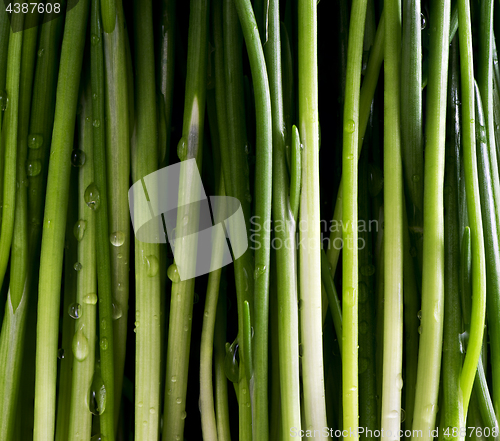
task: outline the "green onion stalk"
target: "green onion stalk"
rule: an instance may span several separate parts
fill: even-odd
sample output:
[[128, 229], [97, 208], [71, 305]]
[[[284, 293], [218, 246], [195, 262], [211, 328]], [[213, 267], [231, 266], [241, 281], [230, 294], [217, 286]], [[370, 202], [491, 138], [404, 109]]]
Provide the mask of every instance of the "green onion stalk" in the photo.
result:
[[184, 431], [188, 368], [194, 292], [194, 278], [180, 281], [180, 268], [192, 269], [193, 260], [192, 256], [196, 254], [196, 245], [189, 240], [185, 242], [183, 237], [187, 231], [195, 231], [198, 220], [198, 210], [185, 205], [196, 198], [200, 190], [194, 180], [197, 174], [193, 167], [200, 169], [202, 163], [208, 46], [208, 16], [209, 0], [193, 0], [191, 4], [189, 29], [188, 58], [182, 137], [178, 145], [177, 152], [182, 164], [189, 160], [195, 160], [195, 165], [182, 165], [179, 180], [179, 210], [177, 214], [177, 224], [175, 232], [175, 246], [175, 263], [168, 268], [168, 276], [173, 281], [172, 288], [170, 311], [165, 388], [165, 401], [163, 435], [164, 440], [175, 440], [183, 436]]

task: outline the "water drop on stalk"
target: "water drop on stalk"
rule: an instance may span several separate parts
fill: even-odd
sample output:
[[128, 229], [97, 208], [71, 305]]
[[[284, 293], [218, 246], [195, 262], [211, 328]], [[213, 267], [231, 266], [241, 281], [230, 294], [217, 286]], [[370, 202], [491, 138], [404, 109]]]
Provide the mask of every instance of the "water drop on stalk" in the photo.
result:
[[98, 43], [99, 45], [100, 39], [97, 35], [93, 34], [92, 34], [91, 38], [91, 42], [93, 46], [96, 46]]
[[179, 396], [176, 400], [177, 405], [178, 404], [181, 404], [182, 402], [181, 396], [180, 398]]
[[375, 272], [375, 266], [371, 264], [367, 264], [369, 265], [363, 265], [361, 268], [361, 273], [362, 275], [367, 277], [372, 276]]
[[153, 277], [157, 275], [159, 268], [159, 262], [156, 256], [152, 255], [146, 257], [147, 273], [148, 277]]
[[5, 91], [0, 91], [0, 111], [4, 111], [7, 109], [8, 103], [8, 96], [6, 91], [4, 90]]
[[110, 234], [110, 241], [113, 246], [117, 247], [122, 246], [125, 240], [125, 233], [121, 231], [117, 231]]
[[75, 238], [78, 240], [76, 241], [81, 241], [84, 237], [87, 225], [87, 221], [82, 219], [81, 219], [76, 222], [73, 230]]
[[112, 305], [112, 318], [113, 320], [117, 320], [122, 317], [123, 311], [122, 313], [122, 309], [119, 303], [115, 300], [113, 300]]
[[31, 149], [39, 149], [43, 144], [43, 135], [34, 133], [35, 134], [29, 134], [28, 137], [28, 147]]
[[94, 120], [93, 125], [93, 127], [98, 128], [99, 128], [101, 124], [100, 121], [101, 120], [96, 120], [98, 119]]
[[228, 344], [230, 343], [226, 343], [226, 354], [224, 362], [224, 369], [226, 376], [228, 380], [234, 383], [238, 383], [239, 379], [239, 367], [236, 358], [238, 346], [235, 342], [231, 345]]
[[427, 23], [425, 15], [422, 12], [421, 15], [421, 30], [424, 30], [426, 27]]
[[257, 265], [257, 266], [254, 272], [254, 278], [257, 279], [266, 272], [266, 266], [264, 265]]
[[105, 410], [106, 406], [106, 402], [107, 398], [106, 389], [100, 374], [100, 369], [96, 369], [92, 383], [90, 393], [89, 411], [94, 415], [102, 415]]
[[74, 335], [73, 339], [72, 348], [74, 356], [77, 361], [83, 361], [87, 358], [89, 351], [88, 339], [86, 338], [81, 327]]
[[79, 319], [81, 316], [81, 305], [78, 303], [72, 303], [68, 308], [68, 314], [74, 319]]
[[353, 133], [355, 130], [355, 122], [352, 120], [348, 120], [344, 125], [344, 131], [348, 133]]
[[76, 271], [80, 271], [83, 267], [81, 263], [80, 262], [76, 262], [74, 265], [74, 270]]
[[30, 160], [32, 161], [27, 161], [26, 166], [26, 172], [28, 176], [33, 177], [37, 176], [41, 172], [41, 168], [42, 168], [40, 160]]
[[177, 375], [176, 377], [175, 375], [171, 377], [172, 384], [173, 383], [177, 382]]
[[180, 282], [180, 276], [176, 265], [175, 263], [171, 265], [170, 265], [168, 269], [167, 274], [168, 278], [174, 283], [176, 283]]
[[360, 282], [358, 288], [359, 292], [358, 297], [358, 302], [361, 303], [365, 303], [368, 299], [369, 290], [365, 282]]
[[363, 321], [359, 323], [358, 330], [360, 334], [366, 334], [368, 331], [369, 327], [367, 322], [365, 321]]
[[361, 357], [359, 360], [358, 373], [361, 374], [365, 372], [368, 369], [369, 363], [368, 359], [364, 357]]
[[100, 346], [102, 350], [107, 350], [108, 346], [108, 342], [107, 338], [103, 337], [105, 338], [102, 338], [100, 342]]
[[98, 298], [96, 293], [88, 293], [84, 298], [84, 303], [91, 305], [95, 305], [97, 302]]
[[84, 198], [86, 203], [88, 207], [94, 210], [98, 209], [100, 205], [100, 196], [99, 191], [95, 183], [91, 183], [87, 188], [85, 191]]
[[71, 159], [71, 163], [73, 166], [78, 168], [83, 166], [85, 164], [86, 158], [85, 152], [79, 149], [74, 149], [72, 152]]
[[61, 360], [65, 358], [65, 350], [62, 348], [61, 347], [58, 351], [58, 359], [62, 359]]
[[422, 318], [422, 312], [420, 309], [417, 314], [418, 319], [421, 320]]
[[188, 153], [188, 145], [187, 141], [185, 137], [182, 137], [179, 142], [177, 146], [177, 154], [180, 160], [183, 161], [183, 160], [187, 159]]

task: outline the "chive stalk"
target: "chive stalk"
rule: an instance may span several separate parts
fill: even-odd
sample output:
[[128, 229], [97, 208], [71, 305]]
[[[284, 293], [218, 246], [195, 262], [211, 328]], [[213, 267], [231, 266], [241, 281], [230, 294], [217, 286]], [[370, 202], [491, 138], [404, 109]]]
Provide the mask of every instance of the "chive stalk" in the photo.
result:
[[[300, 221], [306, 228], [299, 228], [301, 244], [299, 249], [300, 261], [300, 296], [302, 307], [300, 312], [301, 326], [301, 342], [303, 346], [302, 362], [305, 426], [312, 429], [321, 430], [327, 425], [323, 375], [321, 296], [321, 277], [319, 213], [319, 138], [317, 40], [317, 8], [315, 0], [300, 0], [298, 4], [298, 57], [299, 87], [298, 91], [299, 107], [299, 129], [304, 149], [302, 157], [302, 188], [300, 206]], [[354, 291], [350, 294], [354, 297]]]
[[70, 167], [70, 157], [73, 144], [74, 127], [77, 105], [78, 92], [89, 9], [89, 0], [80, 0], [76, 6], [69, 11], [66, 16], [57, 90], [57, 97], [52, 140], [43, 227], [42, 245], [40, 261], [36, 358], [34, 441], [48, 441], [54, 438], [58, 337], [58, 323], [63, 252], [69, 189]]
[[384, 6], [385, 26], [384, 85], [384, 181], [385, 230], [391, 233], [384, 235], [384, 306], [382, 396], [381, 428], [392, 434], [392, 439], [399, 439], [399, 431], [401, 419], [402, 358], [403, 328], [403, 305], [402, 301], [403, 261], [403, 184], [401, 157], [400, 119], [400, 97], [399, 92], [400, 78], [399, 74], [401, 29], [400, 1], [394, 0]]

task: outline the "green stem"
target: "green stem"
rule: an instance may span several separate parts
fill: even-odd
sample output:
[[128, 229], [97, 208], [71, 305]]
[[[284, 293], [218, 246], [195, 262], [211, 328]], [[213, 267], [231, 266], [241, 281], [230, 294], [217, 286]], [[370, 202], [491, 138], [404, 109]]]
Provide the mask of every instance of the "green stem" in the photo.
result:
[[[327, 426], [324, 392], [322, 338], [320, 240], [319, 149], [318, 92], [317, 35], [317, 13], [316, 0], [298, 0], [298, 40], [299, 56], [298, 60], [299, 82], [299, 129], [304, 147], [302, 158], [302, 183], [300, 221], [306, 227], [300, 228], [300, 297], [303, 305], [300, 312], [301, 324], [301, 341], [303, 345], [302, 364], [305, 423], [307, 428], [319, 430]], [[354, 297], [354, 291], [350, 294]]]
[[450, 7], [451, 2], [447, 0], [432, 3], [433, 24], [430, 37], [431, 46], [427, 92], [425, 173], [424, 190], [424, 229], [422, 289], [422, 312], [416, 389], [413, 428], [422, 431], [427, 440], [430, 436], [429, 432], [434, 428], [437, 410], [442, 350], [444, 302], [444, 225], [443, 192], [444, 174], [448, 64]]
[[86, 189], [94, 182], [94, 144], [92, 136], [92, 92], [87, 71], [83, 80], [82, 91], [80, 97], [81, 112], [79, 118], [78, 149], [73, 151], [73, 155], [85, 156], [85, 163], [78, 171], [78, 219], [72, 227], [75, 237], [78, 242], [78, 258], [70, 265], [70, 270], [77, 273], [77, 290], [76, 301], [63, 313], [69, 315], [73, 319], [72, 334], [72, 347], [74, 359], [73, 363], [69, 430], [67, 440], [76, 441], [82, 438], [87, 439], [91, 436], [92, 418], [89, 393], [94, 373], [95, 361], [97, 284], [96, 273], [95, 212], [87, 206], [85, 198]]
[[[194, 289], [194, 278], [181, 281], [176, 268], [192, 268], [193, 256], [196, 252], [196, 244], [178, 241], [175, 250], [175, 263], [167, 270], [173, 283], [172, 287], [167, 354], [166, 385], [163, 437], [165, 441], [182, 437], [184, 430], [189, 357]], [[188, 47], [188, 60], [182, 136], [178, 146], [178, 156], [184, 162], [195, 159], [197, 168], [201, 171], [203, 147], [204, 118], [205, 110], [208, 39], [208, 0], [192, 0], [190, 9]], [[179, 181], [179, 207], [193, 200], [193, 196], [199, 189], [191, 179], [190, 166], [183, 166]], [[198, 220], [197, 209], [178, 209], [177, 218], [176, 237], [183, 237], [186, 230], [195, 231]], [[186, 224], [184, 218], [193, 220]]]
[[57, 366], [59, 311], [64, 238], [69, 190], [70, 166], [70, 156], [73, 144], [74, 124], [77, 107], [78, 93], [90, 0], [80, 0], [76, 6], [67, 13], [66, 17], [57, 90], [57, 96], [48, 180], [47, 186], [40, 265], [36, 356], [35, 411], [34, 441], [48, 441], [54, 439]]
[[400, 2], [395, 0], [386, 4], [384, 9], [385, 23], [384, 88], [384, 185], [385, 229], [389, 234], [384, 235], [384, 312], [382, 398], [381, 428], [394, 434], [398, 433], [401, 422], [402, 353], [403, 335], [403, 301], [402, 297], [403, 265], [403, 184], [401, 156], [400, 119], [400, 96], [399, 92], [400, 76], [400, 57], [401, 25]]
[[343, 428], [356, 432], [352, 438], [356, 441], [359, 437], [357, 429], [359, 408], [358, 381], [358, 231], [358, 153], [359, 131], [359, 103], [364, 32], [367, 0], [355, 0], [352, 5], [347, 60], [347, 68], [344, 113], [342, 169], [345, 186], [343, 190], [342, 211], [342, 224], [343, 236], [345, 245], [343, 249], [342, 302], [343, 325], [342, 332], [342, 373], [343, 395]]
[[130, 216], [128, 208], [128, 195], [130, 172], [130, 147], [128, 110], [129, 102], [129, 94], [127, 85], [126, 38], [126, 32], [122, 1], [116, 0], [116, 25], [112, 33], [104, 33], [105, 90], [106, 98], [106, 156], [108, 203], [108, 220], [111, 242], [111, 292], [114, 311], [113, 319], [114, 365], [115, 369], [114, 378], [115, 404], [114, 402], [115, 424], [117, 424], [122, 396], [122, 389], [125, 361], [127, 334], [127, 317], [129, 292], [130, 226]]
[[[159, 439], [160, 390], [158, 386], [160, 382], [160, 304], [159, 244], [142, 242], [135, 238], [135, 249], [136, 309], [135, 313], [136, 351], [135, 406], [135, 440], [140, 441], [153, 441]], [[135, 127], [132, 148], [132, 174], [133, 182], [137, 182], [156, 170], [158, 165], [156, 99], [154, 68], [153, 15], [151, 0], [145, 1], [136, 0], [134, 6], [135, 70], [136, 74], [135, 89]], [[148, 192], [153, 200], [156, 193], [154, 188], [149, 188]], [[164, 427], [168, 426], [167, 420]]]
[[[112, 289], [110, 254], [110, 240], [115, 241], [116, 235], [109, 236], [108, 211], [108, 198], [106, 168], [107, 163], [105, 138], [106, 134], [105, 106], [103, 28], [106, 29], [106, 23], [101, 21], [100, 15], [101, 11], [100, 4], [101, 0], [92, 0], [91, 11], [91, 74], [92, 96], [93, 146], [93, 163], [95, 174], [94, 184], [100, 199], [100, 207], [96, 204], [89, 207], [96, 209], [95, 226], [96, 230], [95, 241], [98, 286], [99, 294], [99, 327], [100, 349], [100, 364], [103, 382], [108, 399], [105, 408], [100, 411], [100, 425], [101, 435], [110, 441], [114, 441], [115, 435], [115, 429], [114, 356]], [[103, 0], [103, 6], [111, 7], [108, 3], [113, 3], [113, 24], [116, 18], [114, 6], [114, 1]], [[107, 19], [103, 12], [103, 20]]]
[[472, 242], [472, 260], [473, 270], [472, 281], [473, 301], [470, 334], [468, 348], [460, 379], [460, 391], [462, 396], [463, 418], [466, 418], [468, 405], [482, 344], [486, 298], [486, 284], [485, 251], [477, 170], [475, 131], [475, 124], [473, 61], [470, 8], [468, 0], [459, 0], [459, 29], [462, 99], [462, 122], [466, 193]]

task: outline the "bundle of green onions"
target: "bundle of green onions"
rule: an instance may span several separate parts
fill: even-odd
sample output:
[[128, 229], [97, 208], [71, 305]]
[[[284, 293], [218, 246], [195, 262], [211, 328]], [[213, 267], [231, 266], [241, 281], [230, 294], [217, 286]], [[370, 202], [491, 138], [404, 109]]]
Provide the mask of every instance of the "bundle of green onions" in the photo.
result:
[[[500, 71], [495, 34], [500, 35], [500, 11], [493, 0], [322, 0], [132, 0], [67, 0], [27, 3], [4, 0], [0, 10], [0, 441], [135, 440], [274, 441], [301, 438], [485, 440], [500, 438]], [[210, 216], [221, 228], [210, 252], [211, 271], [185, 278], [182, 270], [199, 260], [200, 248], [186, 239], [202, 222], [193, 170], [197, 168], [207, 194], [238, 202], [242, 236], [234, 243], [235, 221], [226, 222], [230, 209], [222, 203]], [[166, 236], [146, 241], [133, 228], [134, 214], [147, 217], [169, 189], [145, 181], [180, 162], [181, 170], [176, 197], [175, 235], [167, 232], [165, 212], [156, 214]], [[137, 182], [148, 200], [142, 214], [129, 198], [129, 189]]]

